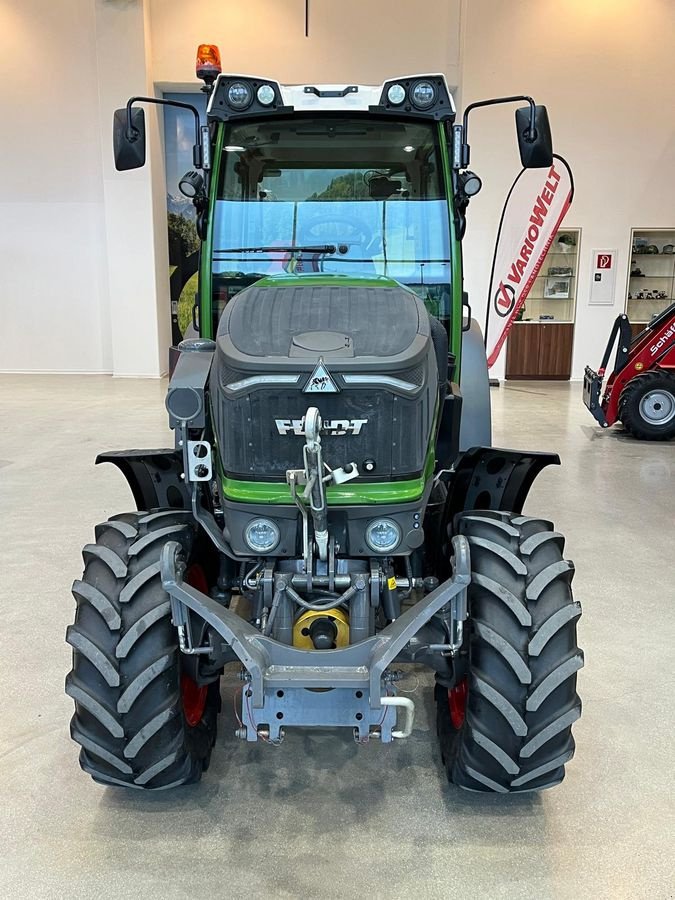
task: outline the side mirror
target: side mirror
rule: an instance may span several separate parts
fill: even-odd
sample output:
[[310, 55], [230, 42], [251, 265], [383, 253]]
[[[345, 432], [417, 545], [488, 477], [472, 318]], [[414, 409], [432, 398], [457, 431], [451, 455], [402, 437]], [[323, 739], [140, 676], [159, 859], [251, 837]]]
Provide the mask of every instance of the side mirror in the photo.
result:
[[517, 134], [521, 162], [524, 168], [546, 168], [551, 166], [553, 162], [553, 152], [552, 139], [548, 115], [546, 107], [538, 104], [535, 108], [534, 125], [534, 136], [531, 132], [531, 107], [518, 108], [515, 113]]
[[113, 141], [115, 166], [118, 171], [123, 171], [138, 168], [145, 165], [146, 157], [146, 138], [144, 109], [137, 107], [131, 107], [131, 117], [129, 122], [126, 107], [114, 111], [113, 128]]

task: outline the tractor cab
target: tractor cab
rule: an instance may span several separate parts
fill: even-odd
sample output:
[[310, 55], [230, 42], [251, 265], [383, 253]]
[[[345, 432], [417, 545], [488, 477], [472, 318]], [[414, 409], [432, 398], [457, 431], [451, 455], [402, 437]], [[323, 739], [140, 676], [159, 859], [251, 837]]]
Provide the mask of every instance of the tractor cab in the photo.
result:
[[448, 329], [451, 315], [452, 258], [451, 215], [438, 123], [362, 113], [299, 113], [292, 115], [263, 117], [225, 123], [214, 161], [215, 195], [211, 243], [212, 308], [215, 326], [225, 304], [237, 292], [261, 277], [310, 274], [336, 278], [371, 279], [383, 275], [411, 288]]
[[516, 126], [523, 167], [546, 167], [553, 161], [547, 111], [525, 95], [477, 102], [466, 108], [461, 124], [455, 122], [455, 105], [443, 74], [422, 74], [387, 80], [380, 85], [284, 85], [272, 79], [221, 72], [217, 48], [203, 44], [197, 52], [197, 72], [209, 97], [206, 126], [201, 125], [196, 108], [173, 100], [134, 97], [114, 115], [115, 160], [118, 170], [135, 168], [145, 163], [145, 121], [141, 103], [167, 104], [190, 110], [194, 118], [194, 171], [186, 173], [178, 186], [197, 208], [197, 232], [202, 241], [198, 299], [194, 317], [201, 338], [214, 338], [224, 307], [240, 291], [264, 277], [312, 275], [358, 279], [389, 278], [410, 289], [447, 332], [454, 377], [459, 381], [465, 332], [470, 327], [470, 307], [462, 289], [461, 244], [470, 200], [481, 188], [481, 180], [469, 170], [468, 115], [474, 108], [526, 100], [528, 105], [516, 111]]

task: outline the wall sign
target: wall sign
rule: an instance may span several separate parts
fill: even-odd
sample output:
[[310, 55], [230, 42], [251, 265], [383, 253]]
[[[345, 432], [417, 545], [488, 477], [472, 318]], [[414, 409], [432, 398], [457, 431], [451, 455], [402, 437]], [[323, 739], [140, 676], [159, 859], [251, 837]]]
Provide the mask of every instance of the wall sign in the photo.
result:
[[613, 305], [615, 301], [616, 277], [618, 253], [616, 249], [607, 250], [595, 248], [592, 252], [592, 265], [589, 298], [589, 305]]

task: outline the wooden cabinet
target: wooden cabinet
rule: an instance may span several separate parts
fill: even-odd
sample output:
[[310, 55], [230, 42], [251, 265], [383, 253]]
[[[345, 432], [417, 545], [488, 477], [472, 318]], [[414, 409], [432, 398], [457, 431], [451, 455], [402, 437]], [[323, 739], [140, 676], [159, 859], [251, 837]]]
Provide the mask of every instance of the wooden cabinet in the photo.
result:
[[506, 367], [506, 379], [531, 379], [566, 380], [570, 379], [574, 330], [574, 323], [529, 322], [521, 323], [516, 322], [512, 328], [508, 338]]
[[535, 378], [540, 376], [540, 326], [536, 324], [524, 324], [514, 323], [508, 337], [506, 367], [506, 378]]

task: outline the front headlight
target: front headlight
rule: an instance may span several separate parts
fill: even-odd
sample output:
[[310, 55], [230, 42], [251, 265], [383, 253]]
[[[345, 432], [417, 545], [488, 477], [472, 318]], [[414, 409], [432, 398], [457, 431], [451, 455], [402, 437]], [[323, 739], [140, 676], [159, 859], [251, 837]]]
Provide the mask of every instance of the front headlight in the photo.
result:
[[377, 553], [387, 553], [392, 551], [399, 545], [401, 538], [401, 530], [398, 524], [394, 520], [382, 518], [371, 521], [367, 527], [365, 535], [365, 539], [370, 549]]
[[245, 530], [244, 537], [246, 543], [253, 552], [261, 554], [270, 552], [278, 545], [280, 538], [280, 532], [278, 526], [272, 521], [268, 519], [260, 518], [250, 521]]
[[406, 97], [405, 90], [401, 84], [396, 83], [388, 87], [387, 98], [390, 103], [397, 106], [403, 103]]
[[435, 86], [429, 81], [423, 80], [417, 82], [413, 87], [411, 92], [413, 104], [420, 109], [427, 109], [435, 104], [437, 96], [437, 92]]
[[243, 110], [250, 106], [253, 99], [253, 93], [251, 88], [246, 82], [234, 82], [229, 86], [228, 93], [228, 102], [231, 107], [237, 110]]
[[261, 105], [268, 106], [274, 102], [275, 98], [275, 93], [273, 88], [267, 84], [262, 84], [257, 91], [257, 97], [258, 101]]

